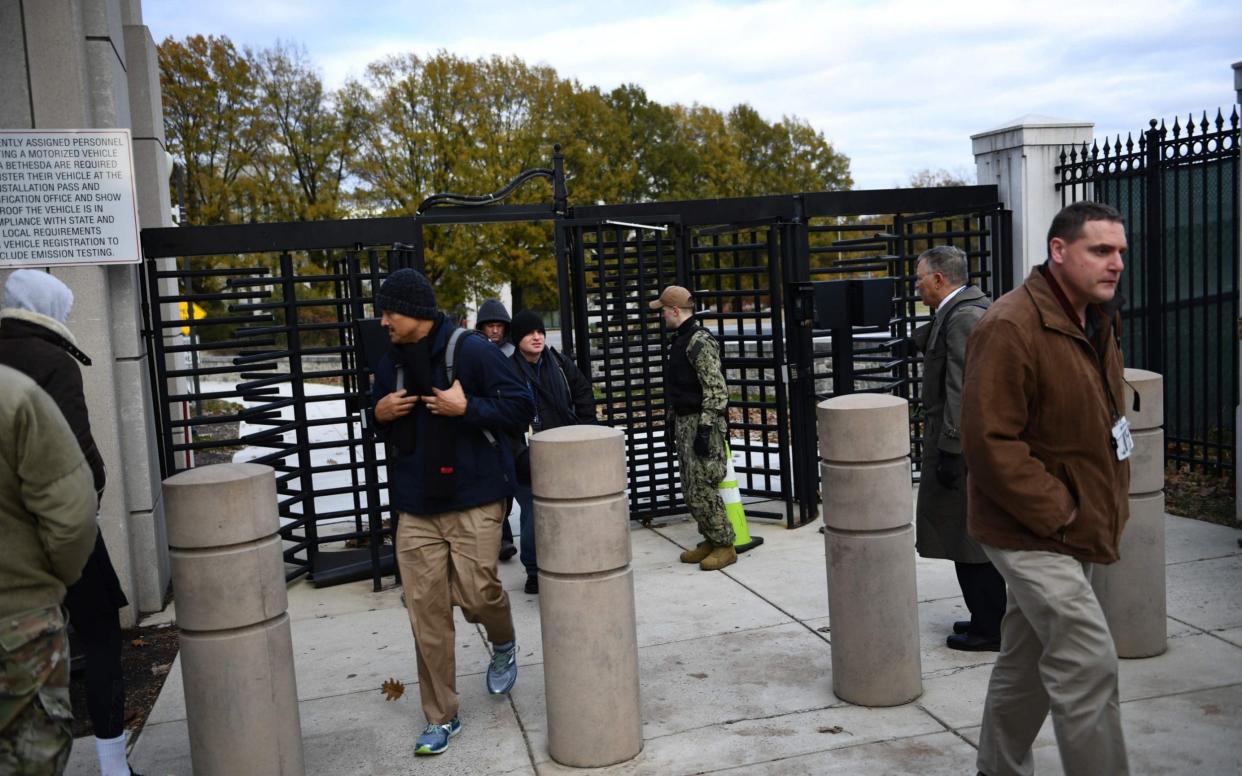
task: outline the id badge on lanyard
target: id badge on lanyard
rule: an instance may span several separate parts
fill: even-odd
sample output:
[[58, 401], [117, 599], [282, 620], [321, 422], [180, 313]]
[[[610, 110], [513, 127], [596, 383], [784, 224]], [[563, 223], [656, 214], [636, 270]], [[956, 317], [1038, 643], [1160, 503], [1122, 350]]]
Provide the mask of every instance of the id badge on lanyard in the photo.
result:
[[1122, 416], [1113, 426], [1111, 430], [1116, 456], [1118, 461], [1123, 461], [1129, 458], [1133, 451], [1134, 447], [1134, 443], [1131, 435], [1129, 422], [1126, 417]]

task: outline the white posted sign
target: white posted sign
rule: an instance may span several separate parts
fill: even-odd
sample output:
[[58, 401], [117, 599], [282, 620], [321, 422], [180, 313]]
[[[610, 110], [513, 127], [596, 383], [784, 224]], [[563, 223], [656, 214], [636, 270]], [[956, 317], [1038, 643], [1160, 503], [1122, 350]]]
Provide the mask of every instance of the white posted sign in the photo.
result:
[[126, 129], [58, 129], [50, 130], [0, 130], [0, 269], [28, 266], [57, 266], [87, 264], [135, 263], [141, 260], [130, 131]]

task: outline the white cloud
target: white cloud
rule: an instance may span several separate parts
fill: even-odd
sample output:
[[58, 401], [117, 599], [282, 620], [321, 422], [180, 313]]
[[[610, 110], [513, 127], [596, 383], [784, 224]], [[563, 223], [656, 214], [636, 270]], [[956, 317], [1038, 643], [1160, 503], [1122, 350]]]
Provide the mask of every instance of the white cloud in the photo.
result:
[[1038, 4], [991, 0], [930, 3], [913, 0], [826, 3], [821, 0], [784, 0], [551, 4], [543, 1], [500, 5], [479, 0], [450, 3], [381, 1], [368, 3], [219, 0], [209, 4], [178, 2], [148, 4], [144, 13], [156, 39], [199, 32], [227, 35], [236, 42], [262, 48], [280, 39], [304, 44], [331, 86], [363, 74], [366, 64], [391, 53], [448, 51], [464, 58], [511, 54], [604, 89], [637, 82], [657, 101], [706, 104], [723, 110], [745, 101], [771, 119], [793, 114], [807, 119], [849, 157], [858, 187], [883, 187], [902, 182], [920, 168], [973, 168], [969, 136], [1022, 114], [1037, 113], [1094, 121], [1101, 132], [1140, 130], [1149, 118], [1228, 105], [1233, 101], [1231, 57], [1238, 58], [1237, 30], [1242, 29], [1242, 5], [1226, 3], [1140, 0], [1124, 4], [1047, 0]]

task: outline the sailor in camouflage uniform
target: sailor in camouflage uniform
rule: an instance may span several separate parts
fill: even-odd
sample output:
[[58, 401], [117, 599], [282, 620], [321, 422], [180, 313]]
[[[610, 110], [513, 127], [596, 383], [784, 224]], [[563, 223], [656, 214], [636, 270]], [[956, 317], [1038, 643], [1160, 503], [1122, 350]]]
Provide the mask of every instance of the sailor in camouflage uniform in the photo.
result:
[[704, 540], [695, 548], [681, 553], [680, 560], [686, 563], [698, 563], [702, 570], [718, 570], [736, 562], [735, 536], [719, 493], [719, 486], [726, 473], [726, 411], [728, 400], [718, 342], [695, 318], [691, 294], [682, 286], [668, 286], [657, 299], [649, 303], [651, 309], [660, 310], [667, 327], [676, 330], [665, 361], [664, 382], [665, 397], [674, 418], [676, 447], [680, 463], [684, 498]]
[[96, 497], [91, 470], [68, 424], [55, 403], [33, 380], [15, 370], [0, 364], [0, 537], [0, 630], [0, 774], [31, 776], [63, 773], [71, 748], [68, 639], [60, 606], [68, 586], [77, 580], [94, 546], [96, 534]]

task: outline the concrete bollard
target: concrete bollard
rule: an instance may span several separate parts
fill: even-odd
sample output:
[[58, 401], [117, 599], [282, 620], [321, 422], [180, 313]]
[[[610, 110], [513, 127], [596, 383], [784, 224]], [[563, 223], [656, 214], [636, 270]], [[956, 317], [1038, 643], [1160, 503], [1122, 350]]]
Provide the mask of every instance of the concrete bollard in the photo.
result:
[[[1093, 569], [1092, 584], [1108, 622], [1118, 656], [1124, 658], [1142, 658], [1163, 654], [1167, 649], [1167, 620], [1164, 503], [1164, 473], [1163, 396], [1162, 376], [1145, 370], [1125, 369], [1126, 403], [1123, 409], [1130, 423], [1135, 447], [1131, 455], [1130, 516], [1120, 541], [1120, 560], [1114, 564], [1097, 566]], [[1132, 409], [1136, 390], [1140, 400], [1140, 412]]]
[[163, 489], [174, 588], [192, 766], [196, 776], [250, 773], [303, 776], [304, 765], [286, 587], [278, 524], [277, 498], [273, 469], [255, 464], [220, 464], [187, 470], [164, 480]]
[[642, 750], [635, 604], [631, 558], [624, 432], [609, 427], [575, 425], [540, 432], [531, 438], [532, 491], [534, 499], [549, 752], [556, 762], [573, 767], [601, 767], [632, 759]]
[[817, 413], [831, 636], [833, 691], [842, 700], [864, 706], [893, 706], [910, 702], [922, 694], [911, 476], [908, 401], [899, 397], [877, 394], [849, 394], [819, 403]]

